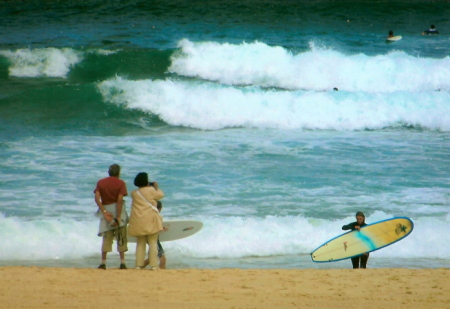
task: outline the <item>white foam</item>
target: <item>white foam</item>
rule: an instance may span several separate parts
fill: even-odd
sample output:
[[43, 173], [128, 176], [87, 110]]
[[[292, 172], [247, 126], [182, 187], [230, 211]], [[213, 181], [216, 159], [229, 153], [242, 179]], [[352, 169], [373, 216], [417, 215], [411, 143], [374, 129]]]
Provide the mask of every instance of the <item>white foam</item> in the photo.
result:
[[[308, 254], [325, 242], [343, 233], [341, 226], [354, 221], [353, 217], [333, 221], [295, 216], [237, 217], [231, 216], [209, 217], [190, 218], [204, 222], [204, 227], [200, 232], [191, 237], [181, 240], [163, 243], [165, 250], [173, 255], [197, 258], [222, 258], [267, 257], [279, 255]], [[6, 218], [0, 214], [0, 233], [3, 239], [0, 260], [65, 259], [75, 259], [98, 255], [101, 242], [101, 238], [97, 236], [98, 221], [94, 219], [83, 221], [62, 218], [54, 219], [25, 220], [14, 217]], [[450, 259], [450, 249], [447, 245], [450, 241], [450, 226], [448, 217], [443, 219], [422, 217], [414, 221], [415, 227], [411, 235], [397, 243], [377, 251], [375, 256], [386, 258], [433, 258]], [[365, 220], [369, 223], [393, 217], [377, 210]], [[131, 244], [130, 252], [132, 255], [134, 248]]]
[[169, 72], [185, 76], [196, 77], [231, 85], [255, 85], [267, 87], [277, 87], [287, 89], [330, 90], [336, 87], [342, 90], [372, 92], [417, 91], [445, 89], [450, 90], [450, 57], [439, 59], [420, 58], [409, 55], [401, 51], [391, 52], [385, 55], [369, 56], [363, 54], [347, 55], [330, 48], [318, 48], [312, 42], [308, 51], [293, 53], [280, 46], [269, 46], [262, 42], [244, 43], [237, 45], [226, 43], [221, 44], [214, 42], [192, 42], [184, 38], [179, 43], [180, 52], [173, 55]]
[[82, 61], [83, 58], [82, 53], [69, 48], [56, 49], [58, 48], [48, 47], [49, 48], [27, 49], [19, 49], [15, 51], [0, 51], [0, 55], [6, 56], [11, 63], [9, 70], [9, 76], [34, 78], [39, 77], [56, 77], [65, 78], [70, 70], [72, 66]]
[[90, 221], [89, 222], [77, 221], [71, 219], [67, 220], [61, 218], [57, 219], [35, 220], [25, 220], [14, 217], [10, 217], [6, 218], [0, 214], [0, 234], [3, 238], [0, 260], [32, 260], [55, 259], [74, 259], [86, 257], [99, 252], [101, 242], [100, 237], [95, 236], [98, 226], [98, 222]]
[[[308, 254], [328, 240], [344, 233], [341, 229], [342, 225], [355, 221], [354, 217], [333, 221], [318, 219], [307, 219], [300, 216], [292, 217], [275, 217], [271, 216], [263, 218], [244, 218], [234, 217], [205, 219], [206, 223], [203, 230], [196, 235], [181, 241], [164, 243], [164, 247], [179, 254], [201, 258], [226, 258], [259, 257], [296, 254]], [[444, 245], [450, 241], [450, 226], [447, 220], [440, 220], [436, 218], [422, 218], [414, 221], [415, 227], [412, 233], [406, 238], [394, 244], [374, 252], [373, 256], [385, 258], [439, 258], [446, 259], [450, 258], [450, 248]], [[393, 217], [378, 211], [367, 217], [366, 221], [371, 223]]]
[[410, 92], [400, 91], [393, 93], [348, 92], [282, 91], [269, 90], [256, 87], [239, 87], [227, 86], [214, 83], [165, 80], [147, 80], [133, 81], [117, 77], [97, 84], [105, 101], [116, 104], [128, 109], [137, 109], [156, 115], [169, 124], [175, 126], [183, 126], [201, 129], [214, 130], [230, 127], [247, 127], [289, 129], [353, 130], [378, 129], [391, 126], [410, 125], [445, 131], [450, 131], [450, 94], [446, 92]]
[[[328, 240], [344, 233], [341, 229], [342, 225], [355, 221], [353, 217], [341, 220], [331, 221], [316, 219], [307, 219], [300, 216], [284, 217], [277, 217], [269, 216], [264, 218], [249, 218], [235, 217], [204, 219], [205, 223], [203, 230], [196, 235], [181, 241], [164, 243], [164, 248], [176, 254], [200, 258], [228, 258], [261, 257], [298, 254], [308, 254]], [[422, 218], [415, 222], [415, 228], [410, 236], [392, 245], [372, 253], [378, 257], [389, 258], [439, 258], [446, 259], [450, 258], [450, 248], [442, 245], [450, 240], [448, 233], [449, 226], [447, 222], [434, 218], [428, 219]], [[378, 211], [367, 218], [367, 222], [373, 222], [393, 217]]]
[[120, 49], [116, 50], [112, 51], [114, 50], [98, 49], [100, 50], [91, 50], [90, 53], [102, 55], [107, 56], [111, 55], [116, 54], [122, 50]]

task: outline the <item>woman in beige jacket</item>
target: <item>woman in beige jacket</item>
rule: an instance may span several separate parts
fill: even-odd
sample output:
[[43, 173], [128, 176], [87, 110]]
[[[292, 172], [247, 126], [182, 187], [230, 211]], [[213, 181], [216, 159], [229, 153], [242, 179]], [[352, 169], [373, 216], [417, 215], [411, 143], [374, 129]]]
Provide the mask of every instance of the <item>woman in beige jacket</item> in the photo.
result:
[[128, 234], [137, 237], [136, 250], [136, 267], [139, 269], [144, 268], [146, 245], [149, 244], [149, 264], [151, 269], [158, 269], [158, 264], [157, 253], [158, 255], [157, 243], [159, 232], [163, 230], [162, 220], [156, 207], [157, 203], [156, 201], [164, 197], [163, 191], [159, 189], [156, 182], [150, 184], [148, 180], [148, 173], [140, 173], [135, 177], [134, 184], [139, 188], [131, 192], [132, 200], [131, 213], [129, 221]]

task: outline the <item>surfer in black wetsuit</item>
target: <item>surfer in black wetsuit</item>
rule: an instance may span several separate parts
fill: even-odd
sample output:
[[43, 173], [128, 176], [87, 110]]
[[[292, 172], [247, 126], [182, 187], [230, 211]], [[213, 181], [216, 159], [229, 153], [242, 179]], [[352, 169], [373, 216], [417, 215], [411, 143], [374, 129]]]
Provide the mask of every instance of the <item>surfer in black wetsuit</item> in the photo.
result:
[[[357, 230], [359, 231], [361, 227], [362, 227], [368, 224], [365, 223], [365, 216], [363, 212], [359, 211], [356, 214], [356, 220], [358, 221], [342, 226], [342, 230]], [[366, 267], [369, 256], [369, 253], [364, 253], [364, 254], [351, 258], [353, 267], [353, 269], [363, 268], [364, 270]]]
[[422, 32], [422, 35], [432, 35], [439, 34], [439, 33], [435, 27], [435, 25], [431, 25], [430, 28], [431, 29], [425, 30], [426, 31]]

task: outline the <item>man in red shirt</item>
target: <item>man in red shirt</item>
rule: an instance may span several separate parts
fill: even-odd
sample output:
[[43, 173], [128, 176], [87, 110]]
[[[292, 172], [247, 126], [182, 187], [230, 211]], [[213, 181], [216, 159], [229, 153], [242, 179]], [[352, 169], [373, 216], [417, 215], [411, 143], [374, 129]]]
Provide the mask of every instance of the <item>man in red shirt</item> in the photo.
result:
[[127, 269], [125, 262], [125, 252], [128, 251], [127, 244], [127, 233], [128, 215], [125, 208], [123, 197], [128, 195], [125, 182], [120, 179], [120, 165], [114, 164], [109, 167], [109, 176], [98, 181], [94, 191], [95, 195], [95, 201], [98, 207], [97, 215], [100, 219], [99, 231], [98, 236], [103, 236], [102, 247], [102, 260], [99, 269], [106, 269], [106, 263], [107, 253], [112, 251], [113, 238], [116, 237], [117, 243], [117, 250], [120, 255], [121, 263], [119, 269]]

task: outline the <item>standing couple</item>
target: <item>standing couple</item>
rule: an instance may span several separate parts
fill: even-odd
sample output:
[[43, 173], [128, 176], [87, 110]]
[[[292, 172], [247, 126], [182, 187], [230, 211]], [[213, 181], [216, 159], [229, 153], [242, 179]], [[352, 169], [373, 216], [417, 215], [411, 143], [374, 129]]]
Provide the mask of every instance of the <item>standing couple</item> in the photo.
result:
[[[131, 192], [132, 198], [131, 214], [128, 218], [123, 198], [127, 193], [125, 182], [119, 179], [120, 175], [120, 165], [114, 164], [109, 167], [109, 176], [98, 181], [97, 185], [94, 191], [95, 195], [95, 200], [98, 207], [97, 215], [100, 219], [99, 231], [98, 236], [103, 236], [102, 247], [102, 260], [99, 269], [106, 269], [106, 261], [107, 253], [112, 251], [113, 238], [117, 239], [117, 251], [119, 252], [121, 261], [119, 269], [127, 269], [125, 262], [125, 252], [128, 251], [127, 242], [127, 223], [129, 236], [136, 236], [137, 240], [136, 249], [136, 267], [140, 269], [144, 268], [149, 264], [152, 270], [158, 269], [158, 255], [160, 256], [161, 262], [165, 262], [161, 245], [159, 244], [158, 238], [159, 232], [163, 230], [162, 222], [162, 218], [157, 207], [162, 207], [158, 201], [164, 197], [164, 193], [159, 188], [157, 182], [149, 183], [148, 173], [138, 173], [134, 180], [134, 185], [139, 188]], [[146, 245], [149, 244], [149, 258], [145, 260]]]

